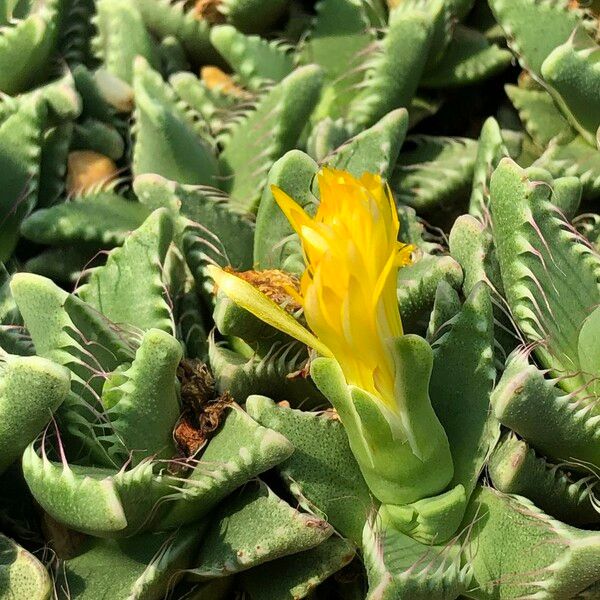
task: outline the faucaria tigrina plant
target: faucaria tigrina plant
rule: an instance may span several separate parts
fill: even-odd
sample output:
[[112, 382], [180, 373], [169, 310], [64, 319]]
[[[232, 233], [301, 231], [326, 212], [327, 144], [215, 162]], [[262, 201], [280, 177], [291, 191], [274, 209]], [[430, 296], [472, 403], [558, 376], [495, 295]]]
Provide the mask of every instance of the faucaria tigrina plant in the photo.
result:
[[600, 8], [594, 0], [7, 0], [0, 8], [0, 599], [405, 600], [600, 599], [600, 216], [594, 204], [600, 196]]

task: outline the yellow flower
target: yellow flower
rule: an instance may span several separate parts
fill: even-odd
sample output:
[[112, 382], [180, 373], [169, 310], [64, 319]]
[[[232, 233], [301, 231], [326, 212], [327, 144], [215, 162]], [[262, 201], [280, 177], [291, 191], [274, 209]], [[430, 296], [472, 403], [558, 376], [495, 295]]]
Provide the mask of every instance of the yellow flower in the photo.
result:
[[378, 175], [364, 174], [359, 180], [344, 171], [324, 168], [318, 175], [320, 202], [316, 215], [312, 218], [291, 198], [276, 186], [272, 190], [276, 201], [301, 239], [306, 267], [301, 280], [299, 301], [303, 308], [306, 321], [313, 333], [306, 330], [291, 316], [248, 284], [230, 273], [212, 267], [210, 274], [221, 289], [237, 303], [264, 320], [317, 350], [322, 355], [335, 358], [340, 365], [347, 382], [373, 394], [392, 410], [398, 411], [394, 396], [395, 364], [390, 343], [403, 334], [397, 300], [396, 285], [398, 268], [410, 263], [413, 246], [398, 242], [399, 223], [395, 206], [390, 191]]

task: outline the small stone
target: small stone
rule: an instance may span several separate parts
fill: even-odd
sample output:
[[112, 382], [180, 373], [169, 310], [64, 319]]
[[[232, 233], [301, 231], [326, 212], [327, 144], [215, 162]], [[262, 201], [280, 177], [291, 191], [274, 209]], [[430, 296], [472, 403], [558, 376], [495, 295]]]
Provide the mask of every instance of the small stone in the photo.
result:
[[240, 98], [246, 98], [250, 96], [246, 91], [235, 83], [231, 76], [226, 73], [216, 66], [206, 65], [201, 68], [200, 76], [205, 85], [210, 89], [219, 91], [224, 94]]
[[94, 79], [103, 98], [119, 112], [132, 112], [134, 105], [134, 95], [133, 88], [121, 79], [104, 69], [98, 69], [94, 75]]
[[68, 157], [67, 180], [67, 192], [72, 195], [80, 194], [91, 189], [103, 189], [116, 177], [118, 170], [116, 164], [108, 157], [99, 153], [87, 150], [70, 152]]
[[225, 16], [219, 9], [222, 0], [197, 0], [194, 10], [194, 14], [198, 19], [207, 21], [212, 25], [224, 23], [226, 21]]

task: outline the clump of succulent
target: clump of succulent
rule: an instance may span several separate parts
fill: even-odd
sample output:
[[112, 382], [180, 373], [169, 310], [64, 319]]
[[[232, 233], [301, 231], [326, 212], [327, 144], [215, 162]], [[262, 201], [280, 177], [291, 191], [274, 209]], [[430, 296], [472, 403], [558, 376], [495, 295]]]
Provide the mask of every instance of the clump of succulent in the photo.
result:
[[600, 225], [600, 10], [598, 1], [542, 0], [11, 0], [0, 5], [0, 599], [24, 599], [397, 600], [591, 599], [600, 597]]

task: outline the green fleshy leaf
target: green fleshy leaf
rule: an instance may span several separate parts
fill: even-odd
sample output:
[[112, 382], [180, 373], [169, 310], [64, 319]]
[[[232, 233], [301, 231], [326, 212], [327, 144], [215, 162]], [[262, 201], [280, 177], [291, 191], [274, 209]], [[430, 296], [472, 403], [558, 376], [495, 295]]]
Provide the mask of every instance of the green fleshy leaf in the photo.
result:
[[138, 177], [134, 182], [134, 188], [141, 202], [153, 210], [163, 206], [170, 209], [174, 216], [178, 214], [183, 218], [177, 219], [177, 225], [182, 231], [181, 245], [193, 275], [200, 281], [204, 276], [204, 270], [207, 264], [218, 264], [223, 267], [229, 266], [236, 270], [242, 271], [252, 268], [251, 248], [253, 243], [254, 229], [253, 224], [246, 214], [240, 213], [231, 206], [225, 196], [210, 189], [199, 186], [182, 185], [153, 174]]
[[39, 275], [69, 287], [77, 285], [85, 276], [85, 269], [96, 267], [103, 262], [103, 256], [100, 248], [94, 245], [90, 246], [78, 242], [76, 246], [62, 246], [46, 249], [30, 259], [25, 264], [25, 271]]
[[195, 63], [209, 63], [217, 58], [217, 53], [211, 44], [209, 39], [210, 25], [208, 21], [197, 16], [187, 3], [174, 3], [169, 0], [134, 0], [133, 4], [138, 8], [148, 29], [160, 39], [170, 36], [176, 37], [182, 44]]
[[178, 339], [180, 339], [184, 348], [184, 356], [187, 358], [196, 358], [206, 363], [208, 360], [208, 329], [203, 312], [201, 302], [194, 285], [191, 288], [183, 293], [178, 302], [176, 307], [176, 311], [179, 328]]
[[111, 252], [105, 265], [92, 271], [86, 284], [79, 288], [77, 293], [85, 301], [114, 323], [126, 325], [145, 330], [155, 327], [172, 333], [173, 327], [172, 320], [163, 285], [163, 266], [173, 232], [172, 220], [164, 208], [152, 213], [141, 226], [126, 239], [123, 246], [115, 249]]
[[407, 204], [419, 210], [432, 212], [440, 206], [446, 209], [459, 205], [467, 198], [472, 180], [477, 151], [477, 143], [467, 138], [451, 138], [427, 136], [414, 136], [407, 139], [414, 144], [414, 149], [401, 152], [391, 179], [390, 185], [399, 202]]
[[133, 130], [135, 138], [132, 163], [133, 174], [155, 173], [184, 184], [195, 184], [210, 185], [216, 187], [219, 182], [217, 161], [212, 143], [201, 121], [195, 121], [192, 114], [188, 113], [178, 102], [175, 93], [148, 64], [144, 59], [139, 58], [135, 60], [133, 83], [136, 107], [134, 112], [135, 122]]
[[64, 192], [69, 148], [72, 140], [73, 128], [72, 123], [68, 122], [47, 130], [44, 134], [44, 138], [41, 150], [39, 179], [40, 185], [38, 192], [37, 207], [45, 208], [56, 204]]
[[314, 548], [331, 536], [334, 530], [324, 521], [313, 516], [299, 512], [278, 497], [263, 483], [248, 485], [220, 506], [204, 536], [195, 568], [189, 572], [202, 579], [220, 577], [239, 572], [272, 560]]
[[509, 159], [503, 159], [491, 179], [491, 209], [497, 254], [507, 301], [516, 322], [526, 339], [535, 344], [534, 352], [544, 366], [563, 376], [561, 384], [566, 390], [575, 390], [588, 378], [581, 373], [578, 355], [577, 340], [582, 323], [600, 301], [598, 282], [600, 263], [597, 257], [578, 235], [573, 232], [551, 201], [550, 186], [528, 180], [525, 172]]
[[579, 395], [568, 394], [558, 387], [556, 380], [547, 380], [539, 369], [528, 363], [526, 355], [522, 352], [516, 352], [508, 359], [506, 368], [492, 395], [492, 403], [496, 417], [502, 424], [516, 432], [538, 451], [557, 462], [565, 461], [572, 468], [585, 471], [592, 467], [600, 467], [600, 428], [595, 411], [595, 397], [580, 400]]
[[[84, 65], [79, 64], [73, 68], [72, 73], [76, 90], [82, 101], [82, 119], [89, 118], [99, 121], [116, 125], [118, 121], [115, 107], [108, 100], [98, 84], [98, 77], [102, 70], [94, 72], [89, 71]], [[133, 93], [129, 86], [128, 89]], [[123, 81], [121, 85], [125, 85]]]
[[550, 515], [572, 525], [588, 525], [600, 522], [600, 513], [594, 504], [594, 476], [574, 476], [565, 469], [547, 462], [544, 458], [538, 457], [525, 441], [519, 439], [512, 433], [508, 433], [503, 438], [490, 458], [488, 466], [488, 473], [495, 488], [504, 493], [525, 496]]
[[432, 70], [425, 74], [420, 83], [424, 87], [433, 89], [469, 85], [480, 82], [496, 75], [508, 67], [511, 61], [512, 56], [510, 52], [501, 48], [494, 44], [490, 44], [485, 36], [477, 31], [459, 24], [454, 31], [454, 35], [443, 55]]
[[106, 435], [111, 444], [108, 451], [110, 455], [121, 454], [123, 463], [129, 455], [134, 465], [147, 456], [154, 455], [165, 458], [171, 458], [175, 453], [172, 432], [180, 412], [176, 383], [176, 372], [182, 356], [182, 348], [177, 340], [163, 331], [156, 329], [150, 329], [144, 335], [130, 368], [119, 372], [118, 380], [113, 383], [110, 378], [105, 382], [101, 399], [103, 405], [107, 408], [106, 414], [110, 422]]
[[254, 241], [254, 262], [259, 269], [279, 269], [299, 275], [304, 271], [304, 263], [300, 241], [287, 219], [276, 202], [270, 187], [276, 185], [296, 201], [306, 211], [313, 214], [316, 209], [316, 199], [311, 190], [313, 180], [319, 166], [307, 155], [297, 150], [291, 150], [275, 163], [269, 172], [267, 183], [263, 192], [256, 219], [256, 229]]
[[505, 90], [509, 98], [519, 113], [520, 118], [527, 132], [541, 149], [545, 149], [554, 138], [560, 143], [568, 142], [575, 134], [568, 122], [558, 109], [549, 93], [542, 89], [531, 89], [523, 88], [512, 85], [506, 85]]
[[[391, 13], [404, 14], [413, 14], [418, 11], [425, 16], [430, 32], [430, 42], [427, 52], [425, 71], [433, 69], [437, 63], [442, 57], [451, 41], [453, 32], [453, 22], [455, 18], [454, 12], [458, 5], [452, 0], [448, 2], [444, 0], [403, 0], [399, 2], [397, 0]], [[458, 0], [459, 3], [465, 0]]]
[[0, 263], [0, 348], [9, 354], [13, 354], [21, 356], [28, 356], [35, 353], [29, 336], [22, 326], [23, 322], [10, 288], [10, 275], [2, 263]]
[[113, 160], [118, 160], [122, 158], [125, 150], [125, 144], [118, 130], [113, 126], [92, 118], [88, 118], [80, 123], [75, 124], [73, 134], [73, 138], [71, 146], [71, 150], [90, 150], [107, 156]]
[[52, 518], [74, 530], [105, 538], [127, 537], [148, 529], [164, 529], [161, 520], [167, 509], [166, 499], [172, 494], [176, 480], [167, 476], [155, 475], [154, 463], [147, 461], [142, 462], [132, 469], [117, 471], [113, 468], [104, 468], [52, 462], [32, 444], [26, 450], [23, 456], [23, 471], [30, 490], [36, 500]]
[[460, 545], [455, 542], [450, 543], [446, 546], [423, 544], [393, 528], [384, 520], [376, 518], [366, 524], [363, 536], [363, 549], [369, 584], [368, 600], [393, 600], [404, 597], [416, 600], [429, 600], [433, 598], [443, 600], [455, 599], [460, 593], [468, 590], [470, 579], [470, 568], [468, 564], [461, 566]]
[[57, 46], [62, 14], [65, 9], [65, 0], [51, 0], [41, 4], [36, 3], [29, 14], [5, 27], [0, 36], [0, 90], [7, 94], [14, 94], [25, 91], [48, 76], [48, 66], [53, 53]]
[[576, 215], [580, 206], [583, 186], [577, 177], [564, 177], [553, 180], [552, 195], [551, 200], [563, 214], [568, 221], [571, 221]]
[[93, 17], [95, 13], [95, 5], [94, 0], [70, 0], [64, 12], [61, 35], [58, 46], [58, 53], [71, 68], [83, 64], [93, 64], [94, 60], [91, 45], [91, 40], [95, 33], [93, 22]]
[[289, 598], [300, 599], [310, 597], [311, 592], [323, 581], [351, 561], [354, 555], [352, 545], [342, 538], [332, 536], [316, 547], [312, 549], [266, 563], [243, 573], [241, 577], [243, 588], [249, 592], [251, 597], [257, 600], [280, 600]]
[[[258, 393], [268, 394], [274, 398], [288, 401], [294, 406], [309, 408], [322, 408], [327, 405], [327, 401], [308, 378], [303, 377], [301, 372], [307, 363], [306, 347], [298, 343], [283, 343], [279, 340], [269, 347], [267, 336], [261, 349], [255, 350], [235, 337], [232, 344], [236, 349], [231, 349], [210, 339], [209, 344], [209, 361], [213, 370], [218, 391], [231, 393], [234, 398], [243, 403], [249, 395]], [[268, 328], [269, 333], [273, 332], [273, 328]]]
[[393, 10], [390, 14], [388, 27], [380, 46], [369, 60], [369, 68], [361, 85], [363, 89], [355, 96], [350, 105], [347, 116], [349, 121], [363, 127], [371, 125], [393, 109], [408, 106], [415, 92], [428, 55], [431, 41], [431, 24], [428, 15], [418, 10]]
[[132, 85], [134, 77], [134, 62], [138, 56], [144, 57], [153, 68], [160, 68], [160, 59], [156, 44], [146, 29], [141, 14], [134, 3], [124, 3], [119, 0], [98, 0], [96, 4], [97, 16], [96, 22], [98, 35], [94, 42], [96, 54], [103, 62], [106, 69], [111, 73], [126, 82]]
[[569, 7], [569, 0], [490, 0], [489, 4], [498, 23], [502, 26], [510, 46], [517, 56], [522, 67], [528, 70], [535, 75], [540, 76], [542, 64], [555, 47], [565, 42], [572, 32], [581, 22], [582, 11]]
[[310, 157], [319, 162], [323, 160], [337, 148], [347, 141], [349, 134], [348, 130], [341, 118], [334, 120], [330, 117], [325, 117], [317, 122], [310, 133], [306, 143], [306, 151]]
[[210, 38], [212, 43], [233, 69], [240, 83], [250, 89], [258, 89], [266, 82], [278, 83], [293, 71], [293, 58], [287, 47], [280, 43], [268, 41], [257, 36], [246, 36], [229, 25], [212, 27]]
[[369, 31], [369, 26], [364, 3], [357, 0], [320, 0], [315, 7], [316, 13], [308, 38], [301, 49], [303, 61], [307, 63], [315, 63], [322, 67], [328, 80], [332, 81], [344, 75], [349, 66], [357, 63], [359, 55], [373, 42], [373, 35]]
[[23, 471], [30, 490], [39, 504], [52, 515], [76, 530], [97, 534], [109, 535], [124, 529], [127, 525], [125, 514], [113, 482], [109, 477], [114, 471], [89, 467], [84, 469], [50, 462], [45, 456], [39, 457], [34, 446], [30, 444], [23, 456]]
[[297, 69], [259, 98], [256, 108], [239, 122], [233, 125], [231, 129], [223, 138], [224, 149], [219, 158], [225, 188], [231, 198], [231, 204], [243, 211], [256, 212], [261, 194], [267, 180], [267, 173], [277, 158], [294, 147], [317, 101], [322, 82], [322, 71], [313, 64]]
[[130, 333], [107, 320], [103, 315], [74, 296], [66, 293], [49, 280], [35, 275], [22, 273], [13, 276], [11, 287], [13, 295], [33, 340], [37, 353], [69, 368], [71, 372], [71, 393], [59, 410], [58, 415], [62, 431], [72, 436], [70, 440], [92, 452], [101, 464], [114, 464], [97, 438], [99, 423], [105, 424], [101, 415], [103, 409], [100, 403], [100, 397], [106, 374], [115, 370], [123, 363], [132, 362], [135, 344], [130, 341]]
[[43, 130], [47, 113], [46, 105], [33, 96], [19, 105], [17, 112], [10, 114], [0, 124], [0, 139], [2, 139], [3, 150], [0, 154], [0, 171], [2, 175], [0, 181], [3, 190], [0, 208], [0, 261], [4, 262], [9, 259], [18, 240], [20, 222], [32, 211], [36, 203], [40, 169], [39, 163], [43, 141]]
[[499, 425], [490, 410], [490, 396], [495, 380], [494, 353], [494, 322], [489, 290], [483, 283], [479, 283], [470, 294], [458, 315], [452, 319], [450, 329], [439, 338], [434, 345], [434, 364], [430, 385], [430, 393], [432, 405], [448, 436], [454, 465], [454, 476], [450, 486], [462, 484], [468, 497], [474, 488], [490, 453], [499, 436]]
[[0, 358], [0, 472], [4, 471], [10, 464], [18, 458], [26, 447], [44, 428], [50, 421], [53, 413], [65, 399], [69, 391], [69, 374], [67, 370], [46, 359], [38, 357], [22, 357], [11, 355], [5, 355]]
[[179, 98], [193, 110], [203, 117], [212, 134], [215, 135], [223, 130], [229, 117], [234, 114], [240, 99], [230, 94], [226, 94], [219, 88], [211, 89], [193, 73], [183, 71], [173, 74], [169, 79], [169, 83]]
[[544, 61], [541, 70], [544, 79], [549, 85], [549, 91], [573, 127], [592, 145], [596, 146], [596, 133], [600, 125], [600, 48], [594, 39], [582, 30], [577, 30], [566, 43], [554, 49]]
[[463, 215], [456, 220], [449, 237], [451, 255], [459, 262], [464, 274], [462, 290], [464, 295], [468, 296], [476, 285], [480, 282], [490, 282], [498, 291], [502, 293], [502, 283], [498, 264], [494, 253], [493, 240], [489, 229], [484, 226], [482, 222], [470, 215]]
[[582, 138], [578, 136], [566, 144], [554, 143], [550, 144], [545, 152], [534, 164], [547, 170], [555, 177], [577, 176], [583, 185], [583, 198], [589, 200], [597, 199], [600, 195], [600, 152], [591, 146]]
[[408, 112], [404, 109], [397, 109], [389, 113], [372, 126], [348, 140], [321, 161], [331, 167], [347, 171], [356, 177], [360, 177], [365, 173], [378, 173], [387, 181], [390, 177], [405, 137], [408, 126]]
[[128, 201], [113, 192], [102, 191], [77, 198], [73, 201], [35, 212], [24, 221], [21, 227], [21, 232], [23, 236], [38, 244], [59, 245], [74, 243], [91, 243], [100, 246], [111, 246], [123, 244], [128, 235], [140, 226], [149, 214], [145, 207], [135, 202]]
[[176, 493], [172, 496], [173, 504], [166, 517], [160, 520], [161, 527], [176, 527], [180, 525], [197, 521], [205, 516], [232, 492], [245, 483], [278, 464], [290, 456], [294, 449], [291, 443], [282, 435], [257, 423], [237, 405], [232, 404], [217, 432], [211, 439], [196, 463], [194, 469], [186, 479], [180, 481]]
[[[584, 321], [579, 333], [578, 340], [578, 350], [579, 360], [583, 371], [597, 377], [600, 373], [600, 320], [600, 310], [597, 306]], [[593, 382], [589, 389], [597, 396], [598, 394], [598, 387], [597, 383]]]
[[101, 388], [101, 378], [92, 376], [98, 367], [107, 372], [114, 370], [121, 362], [131, 359], [130, 349], [118, 330], [114, 330], [104, 318], [77, 298], [68, 294], [46, 278], [31, 274], [20, 273], [13, 276], [11, 283], [12, 294], [34, 343], [37, 354], [69, 368], [72, 373], [71, 385], [74, 392], [86, 399], [93, 405], [96, 397], [95, 392]]
[[397, 292], [400, 311], [405, 331], [418, 331], [423, 320], [427, 321], [434, 302], [437, 288], [441, 281], [447, 281], [454, 289], [459, 289], [462, 283], [463, 275], [460, 265], [450, 256], [443, 256], [423, 254], [415, 263], [402, 268], [398, 271]]
[[478, 142], [476, 156], [473, 171], [472, 189], [469, 204], [469, 213], [481, 219], [488, 210], [489, 202], [489, 181], [492, 173], [497, 166], [501, 158], [509, 155], [499, 125], [493, 117], [489, 117], [483, 124]]
[[261, 33], [267, 30], [282, 16], [288, 4], [288, 0], [222, 0], [219, 7], [219, 11], [226, 16], [228, 22], [232, 24], [236, 29], [245, 33]]
[[[75, 358], [77, 354], [86, 355], [83, 346], [87, 346], [87, 354], [91, 354], [93, 364], [109, 372], [113, 370], [120, 364], [131, 360], [132, 354], [131, 345], [118, 329], [113, 327], [107, 319], [78, 298], [65, 292], [48, 279], [33, 274], [19, 273], [13, 276], [11, 283], [12, 294], [35, 344], [37, 353], [41, 356], [68, 367], [75, 373], [82, 364]], [[87, 371], [86, 379], [92, 374]]]
[[377, 40], [370, 26], [367, 13], [368, 7], [359, 0], [321, 0], [314, 5], [316, 13], [309, 32], [300, 49], [300, 55], [303, 62], [318, 64], [324, 71], [326, 82], [319, 104], [315, 111], [314, 117], [316, 122], [327, 116], [334, 118], [344, 116], [356, 92], [355, 88], [362, 80], [365, 61], [371, 52], [372, 44]]
[[2, 558], [0, 565], [0, 596], [7, 598], [27, 598], [31, 600], [49, 600], [52, 592], [52, 581], [47, 571], [40, 561], [9, 538], [0, 533], [0, 554]]
[[[357, 545], [361, 543], [363, 527], [374, 502], [350, 449], [344, 428], [338, 420], [327, 414], [314, 413], [276, 406], [274, 402], [263, 396], [251, 396], [247, 401], [247, 409], [250, 415], [263, 425], [281, 433], [294, 445], [295, 450], [291, 457], [279, 465], [277, 469], [303, 508], [325, 519], [338, 531]], [[319, 445], [313, 442], [318, 439]]]
[[461, 301], [458, 292], [446, 281], [441, 281], [438, 285], [435, 296], [435, 299], [428, 325], [427, 332], [427, 339], [429, 343], [433, 345], [442, 335], [449, 326], [451, 321], [461, 310]]
[[201, 534], [202, 528], [198, 526], [172, 533], [146, 534], [119, 541], [110, 540], [90, 539], [79, 555], [66, 561], [64, 567], [64, 580], [61, 584], [75, 597], [95, 600], [103, 597], [120, 598], [128, 598], [132, 600], [159, 600], [167, 595], [188, 566]]
[[600, 535], [596, 532], [580, 530], [563, 524], [546, 515], [523, 497], [502, 494], [490, 488], [481, 487], [474, 496], [466, 518], [469, 543], [464, 550], [464, 560], [470, 564], [473, 574], [468, 596], [479, 599], [495, 598], [500, 599], [521, 598], [537, 594], [549, 598], [572, 598], [599, 580], [600, 576], [597, 567], [600, 556]]
[[161, 56], [162, 71], [167, 79], [172, 74], [182, 71], [190, 70], [190, 65], [188, 62], [184, 48], [177, 38], [172, 36], [168, 36], [161, 41], [159, 48]]

